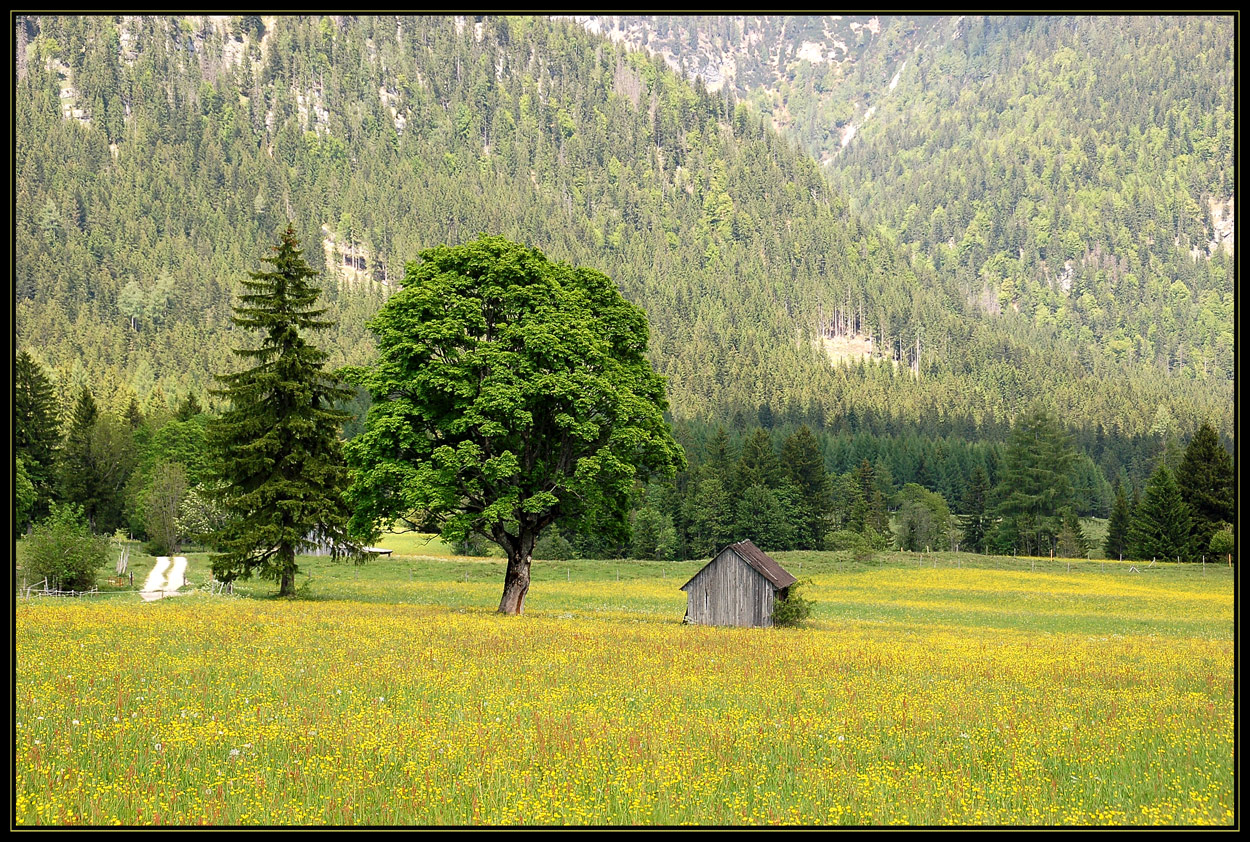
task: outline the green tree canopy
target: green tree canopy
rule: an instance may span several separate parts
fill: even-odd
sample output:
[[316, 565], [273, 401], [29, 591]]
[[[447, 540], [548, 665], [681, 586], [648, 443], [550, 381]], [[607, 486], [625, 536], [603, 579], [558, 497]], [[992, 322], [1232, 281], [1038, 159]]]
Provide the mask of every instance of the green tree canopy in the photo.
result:
[[962, 501], [963, 513], [957, 520], [962, 530], [961, 548], [968, 551], [981, 553], [985, 551], [987, 534], [992, 523], [987, 508], [989, 493], [989, 483], [984, 469], [978, 465], [973, 471], [971, 479]]
[[263, 333], [259, 348], [235, 350], [236, 355], [255, 363], [251, 368], [218, 377], [222, 387], [212, 392], [227, 399], [231, 406], [208, 426], [208, 442], [216, 456], [222, 503], [231, 516], [215, 539], [225, 552], [213, 557], [213, 573], [224, 581], [249, 577], [254, 572], [279, 583], [279, 595], [294, 595], [296, 567], [295, 556], [313, 532], [342, 548], [349, 513], [342, 494], [347, 478], [338, 431], [347, 415], [331, 407], [352, 394], [323, 371], [327, 354], [304, 339], [303, 332], [330, 328], [332, 324], [319, 318], [325, 311], [314, 307], [321, 290], [309, 281], [317, 275], [305, 263], [292, 226], [287, 227], [268, 262], [273, 271], [250, 273], [235, 309], [234, 324]]
[[1186, 448], [1176, 478], [1183, 499], [1189, 508], [1193, 523], [1193, 533], [1196, 548], [1207, 548], [1213, 534], [1218, 530], [1220, 522], [1230, 523], [1235, 520], [1234, 470], [1231, 457], [1221, 444], [1213, 427], [1205, 422], [1197, 431]]
[[899, 526], [897, 541], [899, 549], [913, 551], [949, 548], [950, 514], [948, 505], [941, 495], [915, 483], [907, 483], [898, 494], [899, 510]]
[[1130, 554], [1129, 531], [1132, 518], [1132, 513], [1128, 499], [1122, 487], [1117, 486], [1115, 500], [1111, 513], [1103, 548], [1105, 557], [1109, 559], [1121, 558]]
[[452, 542], [475, 533], [496, 542], [509, 557], [499, 612], [522, 613], [534, 544], [544, 529], [558, 520], [571, 526], [609, 514], [624, 521], [636, 481], [652, 471], [671, 474], [686, 462], [662, 415], [667, 406], [664, 383], [645, 356], [649, 334], [645, 313], [625, 300], [609, 278], [596, 270], [551, 262], [538, 250], [485, 234], [472, 243], [422, 250], [420, 263], [409, 263], [402, 287], [369, 324], [377, 339], [378, 362], [348, 372], [351, 379], [368, 390], [373, 400], [364, 431], [346, 445], [352, 472], [353, 529], [365, 536], [399, 521], [410, 527], [438, 528]]
[[794, 539], [796, 547], [802, 549], [819, 549], [828, 530], [833, 509], [833, 490], [817, 438], [808, 426], [803, 425], [783, 441], [781, 457], [783, 470], [796, 491], [796, 509], [792, 514], [797, 529]]
[[58, 414], [51, 384], [41, 368], [25, 350], [16, 355], [14, 370], [14, 409], [13, 432], [15, 456], [24, 461], [26, 475], [34, 495], [29, 509], [21, 525], [25, 525], [28, 518], [37, 519], [47, 513], [56, 486], [56, 457], [60, 439]]
[[27, 584], [35, 584], [45, 578], [52, 588], [67, 590], [86, 590], [94, 586], [98, 572], [108, 561], [109, 545], [106, 538], [93, 535], [86, 521], [82, 506], [75, 504], [54, 504], [48, 517], [34, 527], [28, 539], [24, 575]]
[[1035, 407], [1021, 416], [1013, 427], [1006, 455], [1003, 477], [998, 489], [999, 503], [998, 545], [1000, 550], [1012, 550], [1024, 554], [1043, 554], [1050, 551], [1061, 528], [1061, 512], [1071, 504], [1073, 489], [1069, 473], [1076, 456], [1070, 436], [1066, 434], [1056, 419], [1043, 409]]
[[1142, 560], [1149, 559], [1193, 560], [1192, 525], [1191, 517], [1172, 472], [1164, 465], [1160, 465], [1150, 479], [1142, 500], [1136, 508], [1130, 530], [1130, 543], [1135, 557]]

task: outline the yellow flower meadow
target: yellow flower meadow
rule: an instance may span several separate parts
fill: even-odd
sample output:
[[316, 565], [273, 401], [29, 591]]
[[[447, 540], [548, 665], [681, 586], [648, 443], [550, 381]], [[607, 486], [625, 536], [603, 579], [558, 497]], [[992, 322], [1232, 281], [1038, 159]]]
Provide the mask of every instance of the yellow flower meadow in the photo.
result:
[[21, 601], [16, 610], [16, 820], [19, 825], [205, 824], [459, 825], [678, 824], [1232, 824], [1234, 712], [1231, 576], [1203, 586], [1133, 578], [916, 568], [818, 574], [809, 592], [819, 605], [814, 623], [797, 630], [683, 627], [675, 578], [571, 582], [553, 582], [526, 617], [494, 616], [486, 584], [480, 608], [449, 608], [430, 597], [455, 584], [399, 581], [407, 603], [186, 597], [152, 604]]

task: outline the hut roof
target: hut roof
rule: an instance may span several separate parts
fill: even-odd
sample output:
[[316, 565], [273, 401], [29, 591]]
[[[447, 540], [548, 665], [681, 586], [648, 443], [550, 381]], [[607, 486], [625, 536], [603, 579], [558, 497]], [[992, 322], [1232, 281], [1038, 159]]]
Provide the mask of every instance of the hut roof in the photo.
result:
[[[762, 551], [748, 539], [725, 548], [731, 550], [778, 589], [789, 587], [797, 582], [797, 578], [784, 569], [773, 559]], [[680, 588], [684, 588], [699, 574], [697, 573]], [[712, 558], [709, 565], [725, 551], [723, 550]]]

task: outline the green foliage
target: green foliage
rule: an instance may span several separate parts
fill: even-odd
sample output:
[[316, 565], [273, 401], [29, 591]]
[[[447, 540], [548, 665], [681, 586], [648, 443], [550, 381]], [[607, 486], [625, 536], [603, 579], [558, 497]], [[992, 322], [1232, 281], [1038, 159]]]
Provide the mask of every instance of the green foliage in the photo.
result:
[[94, 587], [99, 570], [109, 562], [109, 543], [106, 538], [94, 535], [88, 526], [81, 506], [72, 504], [60, 505], [54, 504], [50, 514], [33, 528], [26, 541], [26, 558], [24, 568], [24, 580], [32, 585], [46, 578], [49, 585], [55, 589], [84, 591]]
[[15, 537], [19, 536], [31, 521], [32, 516], [37, 500], [35, 487], [25, 466], [25, 461], [21, 455], [15, 455], [14, 462], [14, 513], [13, 524]]
[[[263, 68], [234, 64], [225, 38], [211, 26], [195, 33], [196, 62], [183, 61], [187, 44], [174, 17], [28, 17], [33, 45], [58, 44], [89, 121], [62, 117], [57, 71], [30, 59], [14, 85], [15, 336], [20, 347], [36, 347], [60, 377], [77, 369], [105, 409], [119, 412], [134, 395], [199, 393], [230, 361], [230, 277], [291, 213], [307, 220], [299, 238], [310, 245], [327, 236], [357, 249], [373, 282], [338, 269], [345, 257], [330, 253], [325, 303], [334, 322], [323, 342], [333, 365], [366, 363], [373, 345], [365, 326], [414, 253], [485, 230], [533, 243], [555, 258], [602, 267], [651, 318], [653, 364], [669, 379], [674, 417], [728, 419], [810, 404], [831, 421], [854, 411], [909, 424], [956, 406], [976, 419], [1003, 422], [1033, 399], [1049, 399], [1075, 426], [1129, 435], [1147, 430], [1157, 405], [1170, 404], [1176, 417], [1211, 416], [1222, 433], [1231, 433], [1235, 263], [1221, 252], [1194, 263], [1176, 239], [1202, 247], [1191, 228], [1209, 213], [1191, 185], [1221, 184], [1232, 172], [1232, 112], [1218, 25], [1149, 18], [1123, 22], [1144, 37], [1125, 51], [1115, 22], [973, 21], [985, 50], [969, 56], [953, 19], [891, 19], [851, 64], [765, 63], [783, 73], [808, 65], [790, 84], [795, 106], [755, 118], [743, 103], [692, 88], [657, 60], [576, 30], [571, 22], [517, 19], [459, 30], [450, 15], [403, 20], [279, 16], [269, 32]], [[836, 301], [874, 338], [877, 362], [831, 366], [810, 341]], [[1139, 92], [1163, 81], [1176, 127], [1142, 122], [1144, 110], [1099, 87], [1121, 116], [1103, 117], [1084, 96], [1086, 82], [1110, 87], [1119, 75]], [[835, 155], [823, 169], [842, 179], [855, 204], [829, 189], [821, 169], [766, 126], [808, 120]], [[1187, 74], [1157, 76], [1167, 60], [1112, 75], [1095, 71], [1165, 51], [1186, 68], [1204, 67], [1201, 116], [1175, 91]], [[861, 110], [911, 53], [915, 37], [937, 34], [865, 124]], [[985, 121], [962, 91], [984, 88], [1006, 107]], [[1086, 116], [1077, 126], [1053, 128], [1071, 109], [1052, 106], [1070, 86]], [[900, 132], [894, 109], [913, 107], [934, 130]], [[1081, 37], [1094, 45], [1051, 65], [1050, 49]], [[117, 59], [120, 28], [134, 35], [135, 61]], [[799, 31], [780, 17], [752, 19], [753, 29]], [[838, 119], [856, 122], [856, 141], [841, 149]], [[935, 71], [938, 52], [961, 69], [948, 76]], [[1069, 291], [1058, 281], [1068, 260], [1077, 246]], [[242, 21], [233, 30], [251, 39], [263, 28]], [[1150, 209], [1145, 228], [1132, 219], [1144, 199]], [[1134, 172], [1169, 166], [1144, 182]], [[1006, 301], [993, 316], [979, 304]], [[1040, 86], [1034, 101], [1019, 89]]]
[[1090, 545], [1075, 514], [1070, 509], [1064, 513], [1060, 530], [1056, 537], [1055, 548], [1055, 555], [1064, 558], [1084, 558], [1088, 556]]
[[1194, 543], [1197, 548], [1207, 547], [1221, 522], [1230, 523], [1235, 520], [1235, 479], [1232, 458], [1220, 443], [1216, 432], [1209, 423], [1204, 423], [1194, 435], [1186, 449], [1176, 476], [1182, 498], [1188, 507], [1192, 518]]
[[1195, 560], [1190, 511], [1170, 470], [1161, 464], [1148, 482], [1143, 499], [1135, 509], [1130, 531], [1130, 545], [1135, 558], [1142, 560], [1149, 559], [1190, 561]]
[[806, 599], [802, 594], [803, 589], [808, 588], [811, 583], [807, 580], [802, 580], [786, 588], [779, 594], [772, 613], [772, 619], [774, 626], [787, 627], [795, 627], [800, 626], [809, 618], [815, 604], [814, 600]]
[[13, 439], [14, 455], [21, 460], [33, 495], [25, 514], [19, 521], [24, 526], [32, 518], [37, 519], [47, 514], [56, 486], [56, 457], [60, 439], [58, 414], [51, 384], [42, 369], [26, 351], [20, 351], [15, 358], [13, 389]]
[[1112, 559], [1118, 559], [1127, 556], [1131, 557], [1130, 544], [1130, 527], [1132, 520], [1132, 513], [1129, 502], [1122, 488], [1117, 487], [1116, 496], [1109, 520], [1108, 527], [1103, 549], [1105, 558]]
[[899, 549], [913, 551], [945, 550], [950, 548], [951, 518], [948, 505], [940, 494], [930, 491], [915, 483], [907, 483], [896, 498], [899, 504], [897, 542]]
[[734, 541], [735, 515], [733, 503], [721, 480], [713, 475], [698, 481], [688, 499], [687, 517], [690, 555], [694, 558], [709, 558], [721, 549]]
[[239, 372], [218, 376], [221, 387], [212, 393], [228, 399], [229, 407], [208, 427], [208, 441], [214, 453], [222, 505], [230, 517], [213, 539], [224, 550], [212, 559], [214, 575], [223, 582], [251, 576], [254, 572], [278, 582], [280, 596], [294, 595], [295, 556], [312, 533], [329, 540], [335, 548], [346, 547], [345, 529], [349, 512], [342, 496], [347, 477], [337, 430], [347, 415], [331, 407], [352, 394], [323, 371], [327, 355], [304, 338], [304, 333], [332, 327], [315, 304], [321, 291], [309, 281], [317, 275], [304, 261], [292, 226], [286, 227], [272, 256], [264, 258], [273, 271], [250, 272], [235, 308], [234, 324], [263, 334], [258, 348], [236, 350], [236, 355], [255, 364]]
[[809, 427], [804, 424], [783, 441], [780, 457], [783, 471], [795, 492], [794, 507], [790, 514], [795, 526], [794, 549], [818, 549], [829, 526], [834, 506], [832, 486], [818, 440]]
[[866, 528], [863, 532], [844, 529], [831, 532], [826, 538], [827, 549], [834, 551], [849, 551], [855, 560], [862, 561], [869, 559], [877, 552], [887, 549], [890, 543], [886, 536], [870, 528]]
[[1223, 524], [1222, 527], [1213, 532], [1208, 548], [1211, 553], [1217, 556], [1230, 556], [1235, 553], [1235, 536], [1232, 527], [1227, 524]]
[[1003, 476], [997, 491], [998, 500], [997, 513], [1001, 520], [996, 529], [996, 542], [1000, 551], [1032, 555], [1046, 554], [1052, 549], [1054, 540], [1061, 528], [1061, 514], [1071, 505], [1072, 487], [1069, 472], [1076, 456], [1070, 437], [1059, 425], [1056, 419], [1042, 408], [1035, 407], [1016, 420], [1006, 453]]
[[535, 543], [533, 557], [544, 560], [560, 561], [572, 559], [576, 556], [573, 546], [560, 533], [558, 525], [552, 524], [539, 538]]
[[[631, 531], [630, 558], [639, 559], [657, 559], [657, 545], [665, 525], [664, 520], [665, 516], [653, 507], [648, 505], [640, 508], [634, 513], [633, 523]], [[670, 529], [672, 525], [670, 517], [668, 524]]]
[[229, 519], [229, 513], [221, 504], [222, 494], [219, 486], [212, 484], [195, 484], [186, 489], [177, 512], [176, 525], [177, 533], [190, 542], [213, 546], [214, 537], [224, 529]]
[[966, 551], [981, 553], [985, 552], [987, 535], [992, 525], [988, 511], [989, 491], [988, 479], [983, 468], [979, 465], [974, 468], [972, 476], [962, 501], [963, 514], [957, 519], [962, 532], [960, 548]]
[[153, 555], [171, 555], [178, 550], [183, 536], [178, 519], [187, 491], [187, 473], [179, 463], [162, 462], [157, 465], [153, 482], [146, 496], [144, 508], [145, 529], [150, 541], [148, 552]]
[[742, 491], [736, 504], [734, 534], [738, 540], [749, 539], [766, 552], [792, 549], [794, 544], [794, 527], [790, 520], [790, 514], [794, 508], [783, 505], [778, 493], [765, 485], [751, 485]]
[[460, 541], [472, 532], [490, 538], [507, 552], [510, 564], [500, 611], [521, 613], [534, 541], [557, 520], [578, 532], [603, 520], [624, 523], [636, 482], [652, 471], [668, 475], [686, 463], [662, 415], [667, 406], [663, 382], [645, 357], [649, 333], [644, 313], [622, 297], [603, 273], [550, 261], [538, 250], [486, 235], [472, 243], [422, 251], [422, 262], [409, 264], [403, 287], [369, 324], [377, 338], [379, 358], [373, 366], [351, 370], [350, 378], [373, 396], [364, 431], [345, 445], [354, 476], [349, 494], [355, 508], [354, 529], [364, 535], [400, 518], [411, 527], [437, 526], [447, 540]]

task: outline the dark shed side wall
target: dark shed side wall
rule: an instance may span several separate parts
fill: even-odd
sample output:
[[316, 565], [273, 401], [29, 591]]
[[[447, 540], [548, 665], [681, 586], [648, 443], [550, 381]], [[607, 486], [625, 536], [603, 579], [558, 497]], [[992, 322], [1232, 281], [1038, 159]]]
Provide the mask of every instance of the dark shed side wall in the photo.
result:
[[691, 622], [699, 624], [756, 627], [770, 626], [775, 590], [771, 583], [739, 557], [730, 549], [726, 549], [685, 587], [688, 598], [688, 613]]

